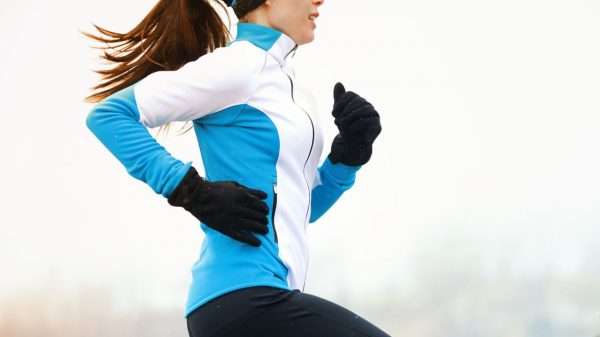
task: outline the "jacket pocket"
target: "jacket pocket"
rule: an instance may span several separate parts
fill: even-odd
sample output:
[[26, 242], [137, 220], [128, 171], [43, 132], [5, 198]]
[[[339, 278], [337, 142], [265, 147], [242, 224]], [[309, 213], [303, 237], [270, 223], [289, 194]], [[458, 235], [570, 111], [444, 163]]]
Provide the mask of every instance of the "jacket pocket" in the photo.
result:
[[274, 233], [274, 239], [277, 244], [278, 242], [278, 238], [276, 229], [275, 224], [275, 214], [277, 202], [277, 183], [273, 183], [273, 196], [272, 213], [272, 217], [271, 221]]

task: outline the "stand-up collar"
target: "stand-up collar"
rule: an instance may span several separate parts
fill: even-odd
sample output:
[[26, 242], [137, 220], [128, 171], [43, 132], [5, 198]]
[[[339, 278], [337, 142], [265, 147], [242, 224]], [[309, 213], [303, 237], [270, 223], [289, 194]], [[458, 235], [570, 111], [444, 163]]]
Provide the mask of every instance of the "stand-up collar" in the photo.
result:
[[266, 26], [253, 23], [244, 23], [238, 22], [236, 39], [231, 42], [240, 41], [248, 41], [260, 48], [266, 51], [278, 60], [281, 65], [285, 64], [287, 56], [291, 54], [298, 46], [291, 38], [282, 32], [273, 28]]

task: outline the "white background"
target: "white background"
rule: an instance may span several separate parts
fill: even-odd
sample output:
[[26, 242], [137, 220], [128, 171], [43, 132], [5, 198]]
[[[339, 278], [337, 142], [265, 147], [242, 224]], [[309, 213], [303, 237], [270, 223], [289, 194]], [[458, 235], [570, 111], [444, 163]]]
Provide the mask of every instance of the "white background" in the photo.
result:
[[[551, 1], [520, 0], [490, 1], [460, 0], [389, 1], [327, 0], [319, 10], [315, 42], [300, 47], [294, 59], [296, 78], [318, 98], [326, 140], [324, 156], [336, 131], [331, 114], [333, 84], [338, 81], [370, 101], [380, 113], [383, 131], [375, 143], [373, 159], [358, 173], [356, 183], [325, 216], [311, 226], [311, 256], [307, 291], [352, 308], [394, 335], [489, 336], [593, 336], [600, 333], [600, 2], [591, 0]], [[94, 32], [92, 24], [123, 33], [137, 24], [156, 2], [147, 0], [63, 1], [1, 1], [0, 6], [0, 144], [1, 157], [0, 258], [0, 314], [16, 313], [47, 315], [50, 307], [82, 295], [82, 288], [102, 293], [111, 309], [124, 314], [154, 308], [182, 314], [192, 265], [198, 256], [202, 233], [193, 216], [171, 206], [147, 186], [131, 177], [85, 126], [85, 117], [93, 105], [82, 102], [99, 77], [91, 71], [102, 67], [98, 50], [78, 30]], [[192, 132], [158, 139], [176, 158], [202, 165]]]

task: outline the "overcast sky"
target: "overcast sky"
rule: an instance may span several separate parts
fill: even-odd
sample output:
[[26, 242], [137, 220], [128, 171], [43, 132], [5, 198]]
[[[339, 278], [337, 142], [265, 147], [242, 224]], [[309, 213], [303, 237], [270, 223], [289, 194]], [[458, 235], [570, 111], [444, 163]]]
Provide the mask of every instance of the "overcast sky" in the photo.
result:
[[[316, 41], [300, 47], [293, 61], [298, 80], [317, 96], [326, 139], [323, 158], [336, 131], [331, 112], [333, 84], [338, 81], [372, 102], [380, 113], [383, 131], [376, 141], [372, 160], [358, 173], [356, 183], [323, 218], [310, 226], [311, 260], [307, 290], [330, 298], [376, 294], [383, 289], [410, 289], [418, 286], [424, 277], [454, 278], [466, 260], [481, 265], [481, 278], [539, 279], [552, 275], [579, 277], [600, 272], [600, 85], [600, 2], [593, 0], [549, 1], [520, 0], [490, 1], [461, 0], [389, 1], [326, 0], [317, 19]], [[132, 29], [156, 2], [147, 0], [61, 1], [1, 1], [0, 6], [0, 149], [2, 153], [0, 227], [0, 295], [50, 287], [67, 291], [83, 284], [113, 287], [125, 299], [135, 295], [157, 305], [183, 308], [192, 266], [198, 255], [203, 234], [193, 217], [181, 209], [171, 207], [147, 186], [131, 177], [85, 126], [85, 117], [93, 105], [81, 102], [99, 78], [91, 70], [101, 68], [98, 52], [77, 30], [92, 31], [92, 23], [121, 32]], [[159, 139], [176, 158], [202, 165], [193, 134]]]

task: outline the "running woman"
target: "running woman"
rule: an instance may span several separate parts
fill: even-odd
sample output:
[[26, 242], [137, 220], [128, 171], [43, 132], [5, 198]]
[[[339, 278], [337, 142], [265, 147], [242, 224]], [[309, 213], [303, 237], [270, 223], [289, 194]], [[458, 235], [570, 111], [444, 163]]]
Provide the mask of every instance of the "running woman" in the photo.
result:
[[[205, 234], [198, 260], [192, 267], [192, 277], [185, 314], [190, 337], [342, 337], [357, 336], [380, 337], [389, 335], [351, 311], [329, 301], [304, 292], [308, 262], [307, 225], [316, 221], [354, 184], [356, 173], [371, 158], [373, 142], [381, 131], [379, 114], [367, 100], [337, 82], [333, 89], [334, 102], [332, 114], [339, 132], [333, 140], [327, 158], [319, 165], [324, 143], [313, 95], [297, 84], [290, 61], [299, 46], [314, 41], [315, 20], [323, 0], [225, 0], [239, 19], [235, 40], [213, 6], [217, 4], [226, 10], [221, 2], [208, 0], [160, 0], [141, 22], [128, 33], [120, 34], [95, 26], [105, 37], [84, 33], [88, 37], [107, 44], [104, 57], [115, 66], [103, 72], [104, 79], [85, 100], [95, 103], [87, 118], [87, 126], [109, 151], [123, 164], [130, 175], [146, 183], [172, 206], [181, 207], [196, 218]], [[175, 158], [149, 133], [148, 128], [168, 128], [173, 121], [190, 121], [197, 138], [205, 173], [202, 177], [190, 162], [185, 163]]]

